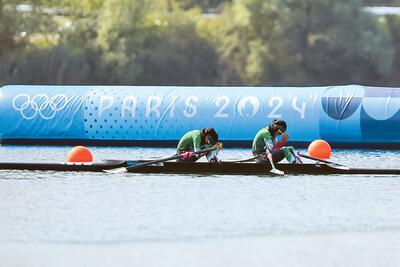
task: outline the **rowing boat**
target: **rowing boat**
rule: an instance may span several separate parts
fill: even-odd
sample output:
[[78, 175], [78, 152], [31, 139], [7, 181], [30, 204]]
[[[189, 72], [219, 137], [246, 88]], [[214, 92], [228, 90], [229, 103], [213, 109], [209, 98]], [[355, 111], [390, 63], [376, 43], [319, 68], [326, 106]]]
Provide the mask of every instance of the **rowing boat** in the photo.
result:
[[[213, 164], [206, 162], [200, 162], [192, 163], [168, 161], [144, 166], [139, 166], [148, 161], [144, 160], [106, 160], [106, 161], [91, 163], [18, 163], [6, 162], [0, 163], [0, 169], [19, 170], [39, 170], [62, 171], [77, 171], [100, 172], [121, 167], [138, 166], [137, 168], [130, 169], [129, 172], [138, 173], [160, 173], [205, 174], [249, 175], [268, 175], [271, 168], [268, 164], [257, 164], [253, 162], [224, 162], [217, 164]], [[368, 168], [350, 168], [339, 165], [320, 163], [290, 164], [286, 163], [277, 163], [276, 167], [288, 174], [303, 174], [318, 175], [341, 174], [364, 174], [379, 175], [383, 174], [390, 175], [400, 175], [400, 169]]]
[[101, 172], [104, 170], [121, 167], [127, 166], [129, 162], [122, 160], [106, 160], [101, 162], [87, 163], [72, 163], [68, 162], [58, 163], [49, 163], [27, 162], [0, 162], [0, 170], [29, 170], [33, 171], [37, 170], [60, 171], [80, 171], [97, 172]]

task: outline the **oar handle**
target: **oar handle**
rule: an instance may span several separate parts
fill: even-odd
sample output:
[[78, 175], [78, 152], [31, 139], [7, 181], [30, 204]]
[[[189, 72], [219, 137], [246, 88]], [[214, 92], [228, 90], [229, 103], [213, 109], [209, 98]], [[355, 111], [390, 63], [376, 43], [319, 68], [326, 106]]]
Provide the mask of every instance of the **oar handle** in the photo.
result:
[[317, 161], [325, 163], [330, 164], [341, 166], [345, 166], [341, 164], [340, 164], [330, 161], [322, 159], [321, 159], [307, 155], [303, 154], [299, 152], [298, 151], [298, 155], [301, 157]]

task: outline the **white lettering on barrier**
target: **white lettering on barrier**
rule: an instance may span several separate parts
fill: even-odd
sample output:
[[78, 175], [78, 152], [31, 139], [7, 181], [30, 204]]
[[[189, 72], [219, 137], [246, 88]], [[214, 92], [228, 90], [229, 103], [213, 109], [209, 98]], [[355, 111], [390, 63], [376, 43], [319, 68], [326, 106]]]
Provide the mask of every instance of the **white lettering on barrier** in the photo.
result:
[[191, 97], [186, 98], [185, 102], [186, 108], [183, 112], [183, 115], [188, 118], [194, 117], [197, 113], [197, 107], [192, 103], [195, 102], [199, 102], [198, 97], [194, 96], [189, 96]]
[[298, 98], [296, 97], [295, 96], [292, 100], [292, 107], [295, 111], [299, 112], [301, 120], [302, 119], [306, 118], [305, 117], [306, 108], [306, 104], [307, 103], [303, 102], [301, 108], [297, 106], [297, 102]]
[[[252, 96], [248, 96], [239, 101], [237, 106], [238, 112], [242, 117], [254, 117], [258, 111], [260, 107], [260, 102], [257, 97]], [[251, 112], [248, 112], [247, 110], [248, 103], [250, 103], [252, 107], [252, 108]]]
[[[114, 98], [110, 96], [101, 96], [100, 99], [98, 113], [98, 117], [101, 117], [103, 113], [104, 112], [110, 108], [111, 108], [114, 102]], [[107, 102], [108, 100], [108, 104]]]
[[[30, 120], [39, 114], [44, 119], [48, 120], [53, 118], [56, 112], [60, 111], [65, 108], [69, 100], [67, 95], [59, 94], [49, 97], [45, 94], [37, 94], [31, 98], [28, 94], [19, 94], [13, 98], [12, 103], [13, 108], [20, 113], [23, 118]], [[220, 96], [216, 98], [214, 103], [217, 109], [214, 118], [228, 118], [233, 115], [235, 108], [241, 117], [249, 118], [253, 117], [260, 111], [261, 105], [259, 98], [252, 96], [247, 96], [237, 101], [236, 107], [230, 108], [231, 98], [227, 96]], [[180, 106], [178, 101], [184, 101], [184, 108], [181, 114], [189, 119], [197, 116], [198, 108], [195, 104], [199, 102], [198, 96], [188, 96], [186, 99], [179, 96], [171, 96], [171, 101], [168, 107], [163, 112], [168, 113], [171, 118], [175, 116], [176, 105]], [[120, 114], [121, 118], [126, 118], [127, 112], [134, 118], [138, 107], [138, 99], [134, 96], [127, 96], [122, 101], [120, 108]], [[153, 112], [158, 119], [161, 115], [160, 108], [163, 102], [163, 98], [156, 96], [148, 96], [145, 104], [145, 117], [149, 117]], [[282, 114], [278, 112], [284, 104], [284, 98], [275, 96], [268, 99], [268, 106], [273, 109], [266, 117], [274, 119], [281, 118]], [[103, 113], [112, 108], [115, 103], [115, 99], [111, 96], [104, 95], [99, 97], [98, 112], [98, 117], [102, 117]], [[291, 109], [299, 113], [301, 119], [306, 118], [306, 111], [307, 103], [302, 101], [299, 106], [298, 97], [291, 98]], [[93, 93], [91, 93], [89, 99], [94, 98]]]
[[[216, 99], [215, 103], [217, 107], [221, 107], [219, 109], [214, 116], [215, 117], [220, 118], [224, 118], [229, 117], [229, 114], [227, 113], [223, 113], [223, 112], [227, 106], [228, 106], [230, 102], [230, 98], [226, 96], [221, 96]], [[222, 104], [220, 103], [223, 102]]]
[[[160, 116], [160, 112], [158, 109], [161, 104], [162, 101], [160, 97], [156, 96], [151, 96], [147, 99], [145, 115], [146, 117], [150, 117], [150, 113], [153, 112], [155, 113], [157, 118], [161, 117]], [[155, 102], [154, 106], [153, 103], [153, 102]]]
[[[281, 97], [272, 97], [269, 101], [269, 106], [274, 108], [272, 110], [268, 115], [267, 118], [277, 119], [282, 117], [282, 114], [276, 113], [281, 106], [282, 106], [284, 101], [283, 100]], [[274, 106], [275, 101], [277, 104]]]
[[[259, 112], [261, 105], [260, 100], [254, 96], [247, 96], [237, 102], [237, 110], [240, 116], [250, 118], [255, 116]], [[215, 105], [218, 109], [214, 116], [216, 118], [229, 118], [230, 115], [227, 109], [232, 100], [227, 96], [221, 96], [215, 99]], [[159, 109], [162, 103], [162, 99], [157, 96], [151, 96], [147, 98], [145, 110], [145, 117], [150, 117], [150, 113], [155, 113], [155, 117], [160, 117], [161, 113]], [[120, 115], [123, 119], [126, 115], [126, 111], [130, 113], [132, 117], [136, 117], [137, 102], [137, 98], [133, 96], [123, 98]], [[267, 118], [277, 119], [282, 117], [282, 113], [279, 113], [279, 109], [284, 105], [284, 101], [282, 97], [271, 97], [268, 102], [268, 106], [272, 108], [271, 112], [267, 116]], [[182, 113], [186, 118], [191, 118], [197, 115], [197, 107], [195, 103], [199, 102], [199, 98], [195, 96], [190, 96], [185, 99], [185, 108]], [[99, 117], [114, 104], [114, 98], [110, 96], [103, 96], [100, 98], [99, 109]], [[307, 103], [303, 101], [299, 107], [297, 97], [293, 97], [291, 104], [291, 108], [299, 113], [301, 119], [304, 119], [306, 114], [306, 109]], [[180, 97], [176, 96], [172, 96], [171, 104], [168, 106], [169, 114], [171, 118], [175, 116], [175, 106], [177, 101]]]
[[176, 102], [179, 97], [175, 96], [173, 96], [172, 99], [170, 106], [168, 107], [169, 111], [169, 115], [171, 118], [174, 117], [175, 105]]
[[137, 101], [136, 97], [132, 96], [128, 96], [123, 99], [121, 110], [121, 118], [124, 118], [126, 112], [124, 111], [129, 111], [131, 115], [131, 116], [133, 119], [136, 115], [136, 111]]

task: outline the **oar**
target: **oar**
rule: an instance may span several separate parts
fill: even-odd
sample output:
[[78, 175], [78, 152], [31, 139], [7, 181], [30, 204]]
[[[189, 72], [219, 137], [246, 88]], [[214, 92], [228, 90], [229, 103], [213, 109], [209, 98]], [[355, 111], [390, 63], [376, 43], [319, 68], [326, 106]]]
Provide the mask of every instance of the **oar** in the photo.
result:
[[258, 156], [253, 156], [253, 157], [245, 159], [235, 160], [225, 160], [221, 162], [225, 163], [240, 163], [252, 161], [258, 158]]
[[301, 157], [317, 161], [333, 165], [335, 165], [341, 168], [342, 169], [349, 169], [348, 167], [341, 164], [336, 163], [331, 161], [321, 159], [307, 155], [303, 154], [299, 152], [298, 151], [298, 155]]
[[[240, 160], [224, 161], [222, 162], [235, 163], [239, 163], [252, 161], [260, 157], [259, 156], [259, 155], [246, 159]], [[284, 172], [280, 170], [277, 169], [272, 161], [269, 158], [270, 164], [271, 162], [272, 169], [270, 171], [271, 173], [279, 175], [284, 175]]]
[[[134, 169], [150, 165], [167, 161], [177, 159], [181, 157], [181, 155], [177, 154], [174, 155], [166, 158], [165, 158], [149, 161], [142, 164], [132, 166], [115, 168], [113, 169], [104, 170], [105, 172], [110, 173], [122, 173], [127, 172]], [[210, 151], [219, 150], [222, 148], [222, 143], [218, 143], [212, 147], [205, 149], [193, 152], [191, 152], [195, 155], [197, 155], [210, 152]]]
[[[272, 158], [272, 154], [270, 152], [270, 157], [267, 156], [269, 155], [266, 155], [269, 161], [272, 168], [271, 169], [269, 172], [277, 175], [282, 175], [283, 177], [284, 173], [284, 172], [280, 170], [279, 170], [276, 168]], [[265, 160], [265, 156], [261, 156], [263, 155], [261, 154], [257, 156], [260, 157], [264, 162]]]
[[268, 157], [270, 163], [272, 167], [273, 168], [269, 171], [272, 173], [278, 175], [282, 175], [283, 177], [284, 173], [284, 172], [280, 170], [279, 170], [276, 168], [272, 158], [270, 158]]

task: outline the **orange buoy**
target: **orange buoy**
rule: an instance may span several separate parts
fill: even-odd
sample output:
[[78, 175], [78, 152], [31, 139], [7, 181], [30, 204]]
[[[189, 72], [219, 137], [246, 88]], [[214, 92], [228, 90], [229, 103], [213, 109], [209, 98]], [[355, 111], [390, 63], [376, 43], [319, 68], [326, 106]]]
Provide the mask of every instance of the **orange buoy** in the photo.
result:
[[313, 141], [308, 147], [308, 154], [313, 157], [321, 159], [329, 159], [331, 156], [331, 149], [330, 145], [326, 141], [320, 139]]
[[76, 146], [70, 150], [67, 157], [67, 161], [70, 162], [93, 162], [93, 158], [92, 154], [89, 149], [83, 146]]

